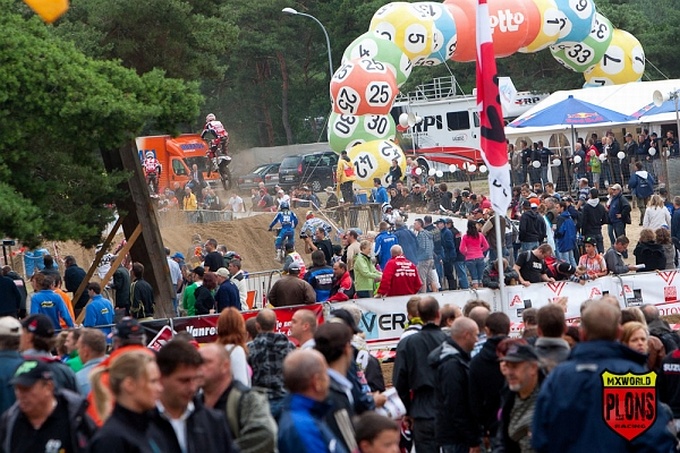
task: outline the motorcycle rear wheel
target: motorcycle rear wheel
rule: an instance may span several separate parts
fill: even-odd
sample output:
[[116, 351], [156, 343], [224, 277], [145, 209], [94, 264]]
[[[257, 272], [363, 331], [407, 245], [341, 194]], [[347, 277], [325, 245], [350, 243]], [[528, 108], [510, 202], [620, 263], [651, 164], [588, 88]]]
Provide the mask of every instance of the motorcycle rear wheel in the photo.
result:
[[229, 169], [225, 164], [220, 170], [220, 174], [222, 186], [225, 191], [227, 191], [231, 189], [232, 185], [232, 178], [231, 173]]

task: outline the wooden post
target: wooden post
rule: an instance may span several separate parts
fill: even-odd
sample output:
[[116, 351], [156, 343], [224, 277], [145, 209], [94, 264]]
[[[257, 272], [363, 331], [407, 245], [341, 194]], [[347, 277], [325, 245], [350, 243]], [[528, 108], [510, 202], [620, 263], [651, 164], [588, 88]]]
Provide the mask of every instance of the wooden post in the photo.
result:
[[[160, 232], [158, 219], [146, 183], [135, 146], [131, 142], [116, 150], [101, 150], [105, 166], [108, 172], [124, 170], [130, 174], [130, 178], [120, 186], [125, 195], [115, 201], [120, 216], [125, 218], [122, 224], [126, 237], [131, 237], [138, 225], [142, 228], [141, 240], [135, 242], [129, 250], [133, 261], [143, 264], [145, 268], [144, 279], [150, 283], [154, 291], [155, 317], [174, 317], [174, 310], [172, 302], [174, 297], [170, 274]], [[173, 171], [170, 167], [163, 171]]]

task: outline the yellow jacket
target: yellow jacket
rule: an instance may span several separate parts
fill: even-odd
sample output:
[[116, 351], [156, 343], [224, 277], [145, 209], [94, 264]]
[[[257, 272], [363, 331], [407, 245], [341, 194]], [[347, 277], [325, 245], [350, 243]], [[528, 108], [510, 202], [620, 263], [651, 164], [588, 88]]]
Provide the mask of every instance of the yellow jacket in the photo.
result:
[[197, 209], [197, 200], [195, 194], [191, 193], [187, 196], [186, 194], [183, 200], [183, 209], [186, 211], [196, 211]]
[[[352, 182], [356, 181], [356, 175], [354, 171], [354, 167], [352, 163], [344, 160], [341, 157], [338, 162], [336, 173], [336, 178], [338, 186], [345, 182]], [[345, 169], [349, 169], [353, 170], [351, 176], [347, 176], [345, 173]]]

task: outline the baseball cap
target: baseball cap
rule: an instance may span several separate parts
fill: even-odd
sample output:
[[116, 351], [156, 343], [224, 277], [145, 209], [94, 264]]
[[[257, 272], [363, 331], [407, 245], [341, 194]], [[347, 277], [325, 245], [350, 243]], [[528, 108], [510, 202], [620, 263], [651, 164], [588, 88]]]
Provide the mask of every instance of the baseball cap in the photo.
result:
[[503, 361], [517, 363], [521, 362], [534, 361], [539, 361], [539, 358], [536, 353], [533, 347], [529, 345], [519, 344], [511, 344], [508, 349], [506, 355], [499, 359], [499, 361]]
[[453, 219], [451, 218], [446, 218], [445, 221], [446, 224], [453, 224]]
[[15, 318], [10, 316], [0, 317], [0, 336], [20, 336], [22, 332], [22, 326], [20, 322]]
[[40, 360], [27, 360], [20, 365], [15, 372], [11, 382], [12, 385], [20, 385], [26, 387], [31, 387], [39, 380], [53, 380], [53, 375], [51, 369], [46, 363]]
[[421, 185], [419, 184], [415, 184], [414, 183], [413, 188], [421, 188]]
[[215, 273], [217, 275], [224, 278], [229, 278], [230, 276], [230, 275], [229, 271], [225, 268], [224, 267], [220, 267]]
[[584, 241], [584, 244], [588, 244], [596, 246], [597, 244], [597, 242], [595, 238], [591, 237], [586, 237]]
[[302, 189], [306, 191], [308, 191], [311, 189], [307, 186], [303, 186]]
[[574, 266], [569, 263], [564, 262], [556, 264], [556, 269], [559, 274], [572, 275], [575, 273], [576, 269]]
[[442, 218], [437, 219], [434, 223], [436, 224], [439, 223], [446, 223], [446, 219]]
[[530, 207], [533, 209], [537, 209], [538, 208], [538, 204], [534, 203], [530, 203]]
[[41, 314], [35, 314], [23, 320], [22, 325], [28, 332], [33, 334], [39, 337], [45, 338], [49, 338], [53, 336], [55, 332], [54, 326], [50, 318], [45, 315]]
[[174, 259], [179, 259], [183, 261], [185, 260], [185, 259], [184, 255], [180, 252], [175, 252], [177, 253], [173, 254], [171, 258]]
[[288, 271], [289, 273], [294, 272], [298, 272], [300, 271], [300, 267], [298, 263], [296, 262], [292, 262], [288, 267]]
[[203, 277], [205, 273], [205, 271], [204, 267], [200, 266], [196, 266], [193, 270], [192, 272], [196, 274], [201, 277]]
[[611, 189], [619, 191], [623, 190], [622, 189], [621, 185], [617, 183], [617, 184], [612, 185], [611, 188]]
[[136, 337], [140, 337], [145, 334], [143, 328], [135, 318], [127, 316], [123, 318], [113, 327], [111, 333], [108, 335], [111, 337], [117, 337], [121, 339], [127, 339]]

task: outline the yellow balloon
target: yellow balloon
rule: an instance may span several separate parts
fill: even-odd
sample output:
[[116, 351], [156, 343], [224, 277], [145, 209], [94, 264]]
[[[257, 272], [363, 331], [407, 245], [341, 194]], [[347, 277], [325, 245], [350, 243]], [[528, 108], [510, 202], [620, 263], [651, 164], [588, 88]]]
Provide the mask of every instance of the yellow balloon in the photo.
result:
[[374, 140], [367, 142], [361, 143], [354, 146], [348, 150], [348, 156], [353, 163], [357, 179], [355, 184], [362, 188], [374, 188], [373, 178], [380, 178], [385, 186], [392, 182], [387, 179], [392, 160], [396, 158], [403, 175], [406, 168], [406, 160], [403, 151], [399, 146], [390, 140]]
[[519, 49], [520, 53], [533, 53], [544, 49], [553, 44], [558, 40], [561, 29], [561, 25], [566, 18], [565, 14], [559, 10], [554, 0], [533, 0], [540, 13], [541, 17], [541, 27], [539, 32], [535, 39], [527, 46]]
[[428, 57], [433, 51], [434, 20], [425, 12], [417, 8], [414, 4], [403, 2], [394, 2], [385, 5], [376, 11], [371, 20], [369, 30], [396, 44], [412, 62]]
[[27, 5], [47, 23], [52, 23], [64, 14], [67, 10], [69, 6], [68, 0], [23, 0]]
[[628, 83], [640, 80], [645, 70], [645, 55], [640, 42], [628, 32], [615, 28], [611, 42], [600, 62], [584, 73], [586, 82], [585, 86], [599, 86]]

